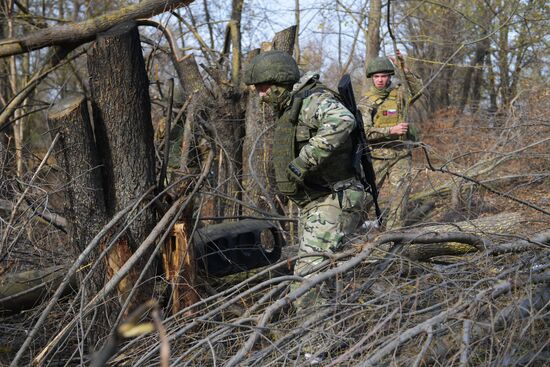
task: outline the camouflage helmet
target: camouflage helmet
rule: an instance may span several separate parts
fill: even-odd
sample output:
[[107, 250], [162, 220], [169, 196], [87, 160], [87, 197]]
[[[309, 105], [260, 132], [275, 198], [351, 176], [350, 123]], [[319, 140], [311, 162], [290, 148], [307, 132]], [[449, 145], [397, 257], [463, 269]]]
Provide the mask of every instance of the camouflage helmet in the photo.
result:
[[244, 82], [248, 85], [264, 84], [283, 85], [291, 85], [297, 82], [300, 77], [299, 70], [296, 61], [288, 53], [280, 51], [267, 51], [256, 56], [251, 60], [245, 69], [244, 74]]
[[370, 78], [373, 74], [380, 73], [386, 73], [392, 75], [396, 72], [393, 63], [386, 57], [378, 57], [368, 61], [366, 71], [367, 78]]

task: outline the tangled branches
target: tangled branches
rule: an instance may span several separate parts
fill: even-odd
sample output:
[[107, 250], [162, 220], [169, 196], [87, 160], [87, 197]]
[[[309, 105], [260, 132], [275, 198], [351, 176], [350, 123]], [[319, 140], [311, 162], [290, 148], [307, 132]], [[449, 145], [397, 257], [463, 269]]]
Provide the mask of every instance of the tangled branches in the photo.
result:
[[[478, 244], [483, 243], [486, 249], [457, 263], [425, 265], [400, 255], [408, 244], [428, 242], [429, 234], [417, 235], [395, 233], [383, 236], [327, 260], [313, 273], [304, 278], [287, 275], [272, 276], [279, 269], [285, 268], [286, 262], [280, 263], [210, 297], [193, 306], [193, 318], [183, 317], [184, 311], [166, 320], [167, 339], [171, 345], [170, 366], [197, 366], [212, 365], [241, 366], [271, 365], [307, 365], [317, 362], [327, 366], [348, 365], [366, 366], [395, 365], [503, 365], [530, 362], [537, 366], [546, 361], [548, 351], [549, 293], [548, 248], [550, 233], [543, 233], [530, 241], [520, 240], [494, 245], [488, 239], [462, 233], [444, 234], [454, 239], [471, 240]], [[145, 366], [159, 364], [159, 344], [157, 335], [148, 335], [128, 343], [115, 359], [117, 365]], [[294, 308], [292, 302], [316, 288], [321, 296], [311, 308]], [[521, 261], [509, 264], [510, 252], [522, 247]], [[291, 292], [287, 291], [291, 282], [301, 282], [301, 286]], [[236, 312], [233, 305], [240, 305], [242, 312]], [[432, 237], [432, 242], [438, 242], [442, 238]]]

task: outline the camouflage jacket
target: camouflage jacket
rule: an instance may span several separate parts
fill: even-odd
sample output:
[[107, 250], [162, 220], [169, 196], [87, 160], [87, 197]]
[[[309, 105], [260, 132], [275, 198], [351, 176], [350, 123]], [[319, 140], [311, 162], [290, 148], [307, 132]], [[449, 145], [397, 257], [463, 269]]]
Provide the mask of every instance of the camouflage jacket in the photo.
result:
[[[322, 185], [331, 184], [354, 176], [354, 171], [351, 162], [353, 151], [353, 145], [351, 135], [356, 125], [355, 118], [329, 90], [325, 92], [316, 93], [304, 98], [298, 118], [296, 134], [296, 140], [299, 156], [307, 165], [309, 180]], [[300, 92], [306, 84], [316, 82], [319, 78], [318, 74], [310, 72], [305, 74], [294, 86], [292, 93], [294, 95]]]
[[[378, 106], [370, 98], [366, 98], [372, 93], [378, 93], [375, 87], [371, 85], [371, 88], [361, 99], [358, 106], [363, 116], [365, 133], [370, 145], [375, 149], [382, 149], [387, 147], [393, 142], [397, 142], [401, 140], [399, 135], [390, 134], [390, 127], [375, 127], [373, 119], [375, 110]], [[410, 97], [415, 96], [422, 88], [422, 82], [420, 78], [411, 72], [406, 72], [405, 76], [410, 87]], [[398, 99], [401, 100], [403, 99], [405, 85], [399, 84], [395, 85], [392, 83], [386, 90], [386, 95], [393, 92], [397, 92]], [[384, 152], [373, 152], [373, 156], [376, 156]], [[419, 97], [417, 96], [411, 103]]]

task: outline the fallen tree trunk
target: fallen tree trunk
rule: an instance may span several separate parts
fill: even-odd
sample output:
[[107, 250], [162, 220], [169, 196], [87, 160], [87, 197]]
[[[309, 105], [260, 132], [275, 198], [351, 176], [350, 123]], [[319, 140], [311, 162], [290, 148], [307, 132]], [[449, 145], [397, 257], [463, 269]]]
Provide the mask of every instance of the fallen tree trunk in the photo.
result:
[[61, 46], [79, 44], [85, 43], [93, 40], [98, 33], [103, 32], [119, 24], [124, 22], [141, 18], [147, 18], [176, 8], [190, 4], [193, 0], [146, 0], [141, 2], [82, 22], [53, 27], [42, 30], [17, 39], [6, 39], [0, 42], [0, 57], [3, 57], [20, 54], [45, 47], [58, 45]]
[[430, 232], [440, 233], [445, 232], [453, 232], [458, 231], [480, 235], [486, 235], [502, 233], [518, 233], [521, 228], [518, 228], [519, 224], [528, 222], [521, 213], [516, 212], [506, 213], [507, 212], [491, 216], [478, 218], [476, 219], [453, 223], [443, 223], [439, 225], [432, 225], [420, 228], [423, 233]]
[[[465, 186], [477, 185], [478, 184], [486, 187], [490, 189], [495, 189], [496, 185], [509, 184], [513, 183], [525, 176], [519, 175], [515, 175], [495, 178], [493, 177], [483, 180], [483, 178], [494, 172], [500, 166], [510, 160], [518, 158], [517, 154], [535, 147], [546, 144], [550, 138], [545, 137], [540, 140], [519, 148], [514, 151], [488, 155], [486, 159], [481, 159], [471, 167], [463, 170], [456, 168], [453, 173], [447, 169], [433, 167], [428, 151], [424, 150], [425, 157], [427, 161], [429, 169], [435, 172], [441, 172], [450, 174], [454, 176], [466, 178], [468, 182], [464, 182]], [[429, 197], [440, 195], [446, 195], [450, 193], [454, 184], [451, 179], [435, 187], [432, 187], [427, 190], [411, 195], [410, 201], [421, 201]], [[478, 180], [474, 183], [473, 179]], [[449, 167], [448, 163], [446, 166]]]
[[[488, 241], [482, 245], [474, 245], [474, 241], [479, 241], [489, 235], [497, 236], [502, 233], [511, 234], [517, 233], [521, 229], [520, 225], [526, 221], [520, 213], [502, 213], [493, 216], [453, 223], [445, 223], [423, 227], [408, 228], [403, 231], [388, 232], [379, 236], [377, 240], [382, 239], [384, 243], [397, 242], [407, 245], [400, 254], [415, 261], [426, 261], [437, 256], [458, 256], [486, 249], [493, 252], [498, 251], [504, 252], [514, 245], [493, 245]], [[517, 244], [519, 251], [529, 247], [527, 240]], [[298, 250], [297, 248], [287, 248], [288, 256], [295, 256]], [[458, 236], [454, 239], [441, 236], [445, 234], [449, 236], [452, 232]], [[462, 236], [457, 235], [462, 232]]]
[[[30, 309], [41, 303], [46, 297], [50, 296], [53, 292], [60, 284], [68, 268], [65, 264], [38, 270], [33, 270], [12, 274], [2, 276], [0, 283], [0, 314], [4, 315], [9, 315]], [[76, 280], [76, 273], [71, 278], [69, 283], [70, 287], [66, 288], [64, 294], [68, 294], [79, 286]]]
[[[443, 233], [459, 231], [476, 236], [484, 236], [492, 234], [517, 232], [520, 228], [520, 224], [526, 221], [520, 213], [502, 213], [494, 216], [479, 218], [477, 219], [449, 224], [435, 225], [424, 227], [416, 231], [417, 235], [429, 236], [430, 232], [435, 235]], [[403, 250], [403, 255], [413, 260], [421, 261], [425, 261], [437, 256], [457, 256], [481, 250], [470, 244], [454, 242], [440, 243], [442, 242], [434, 242], [436, 243], [416, 244], [410, 244]]]

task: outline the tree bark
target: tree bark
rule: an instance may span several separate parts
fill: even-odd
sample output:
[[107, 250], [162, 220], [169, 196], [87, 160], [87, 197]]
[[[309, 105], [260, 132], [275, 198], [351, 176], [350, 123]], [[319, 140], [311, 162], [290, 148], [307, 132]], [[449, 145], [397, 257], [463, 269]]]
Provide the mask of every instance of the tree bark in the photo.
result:
[[[81, 94], [72, 94], [61, 100], [52, 107], [48, 115], [48, 122], [52, 136], [59, 132], [60, 137], [55, 154], [62, 173], [62, 180], [65, 184], [64, 197], [64, 214], [68, 224], [68, 239], [73, 251], [71, 259], [77, 259], [93, 239], [101, 230], [107, 221], [107, 217], [102, 182], [102, 170], [89, 116], [86, 98]], [[91, 276], [91, 281], [81, 287], [85, 298], [90, 299], [102, 288], [105, 277], [105, 266], [101, 263]], [[96, 340], [105, 336], [105, 332], [109, 327], [109, 323], [104, 315], [111, 315], [110, 311], [98, 313], [100, 316], [93, 321], [93, 331], [89, 337], [88, 342], [92, 343]], [[97, 247], [91, 255], [91, 259], [97, 259], [101, 250]], [[82, 280], [88, 271], [84, 270], [74, 277]], [[57, 289], [58, 283], [53, 289]]]
[[230, 26], [232, 49], [232, 74], [231, 79], [233, 88], [238, 89], [240, 84], [241, 64], [242, 57], [241, 44], [241, 23], [243, 7], [244, 0], [233, 0], [232, 5], [232, 10]]
[[88, 113], [87, 102], [84, 96], [79, 94], [71, 94], [53, 106], [48, 115], [48, 122], [52, 133], [60, 132], [61, 135], [56, 156], [58, 163], [61, 167], [64, 176], [62, 182], [67, 182], [64, 203], [64, 215], [68, 222], [69, 239], [74, 245], [74, 254], [75, 258], [81, 253], [90, 241], [101, 229], [106, 221], [105, 200], [102, 187], [101, 166]]
[[366, 60], [377, 57], [380, 51], [380, 35], [381, 13], [381, 0], [370, 0], [370, 9], [368, 19], [368, 23], [367, 34], [368, 38]]
[[[9, 76], [8, 60], [4, 59], [0, 59], [0, 110], [3, 110], [7, 104], [10, 95], [9, 90], [9, 83], [8, 74]], [[7, 158], [9, 155], [9, 138], [8, 133], [0, 133], [0, 175], [3, 177], [8, 177], [10, 162]], [[7, 17], [3, 16], [0, 19], [0, 39], [5, 38]], [[6, 14], [6, 2], [0, 0], [0, 14]], [[5, 198], [4, 194], [7, 194], [7, 188], [2, 183], [0, 186], [0, 196]], [[0, 128], [3, 126], [0, 122]]]
[[[92, 93], [97, 144], [104, 168], [104, 188], [107, 212], [109, 216], [129, 205], [132, 200], [140, 197], [155, 184], [155, 168], [150, 99], [148, 90], [149, 82], [147, 76], [138, 33], [135, 22], [128, 22], [120, 25], [98, 36], [97, 41], [91, 49], [88, 59], [88, 68], [90, 76], [90, 88]], [[154, 227], [155, 215], [152, 208], [147, 208], [140, 213], [130, 225], [126, 236], [113, 251], [108, 261], [112, 272], [116, 271], [142, 242]], [[139, 275], [147, 259], [145, 257], [129, 277], [128, 282], [122, 282], [123, 288], [119, 290], [123, 296], [134, 286], [132, 280]], [[151, 296], [147, 286], [136, 297], [135, 306]]]
[[[464, 78], [462, 90], [462, 94], [459, 106], [460, 111], [463, 111], [466, 106], [468, 102], [468, 97], [475, 94], [479, 95], [480, 85], [475, 84], [480, 82], [479, 74], [477, 68], [481, 68], [484, 62], [484, 59], [487, 51], [484, 46], [483, 42], [479, 42], [476, 48], [474, 57], [471, 62], [469, 67], [466, 72]], [[473, 102], [473, 99], [470, 101]]]
[[482, 41], [479, 46], [476, 50], [476, 57], [477, 61], [476, 68], [473, 74], [472, 79], [472, 83], [471, 98], [470, 103], [472, 111], [476, 111], [479, 110], [481, 98], [481, 94], [483, 83], [483, 66], [487, 64], [486, 60], [489, 54], [490, 46], [490, 38], [486, 38], [488, 39]]
[[[240, 83], [241, 45], [240, 27], [243, 5], [243, 0], [233, 0], [231, 18], [228, 30], [231, 41], [232, 51], [231, 74], [231, 83], [229, 87], [218, 86], [223, 90], [220, 101], [222, 105], [211, 115], [216, 129], [221, 150], [218, 159], [218, 185], [224, 193], [240, 201], [242, 197], [243, 147], [243, 141], [245, 137], [244, 110], [242, 94], [240, 90]], [[223, 200], [219, 200], [217, 205], [219, 216], [239, 216], [242, 210], [239, 204], [235, 203], [229, 205]]]
[[202, 99], [206, 96], [206, 92], [203, 80], [196, 62], [194, 55], [188, 55], [181, 60], [177, 60], [174, 64], [183, 90], [183, 97], [187, 99], [198, 93]]
[[[8, 60], [0, 59], [0, 109], [3, 109], [7, 103], [7, 99], [9, 96], [9, 87], [8, 74], [9, 76], [7, 61]], [[3, 15], [0, 19], [0, 39], [4, 39], [6, 36], [7, 17]], [[0, 14], [6, 14], [6, 5], [7, 5], [5, 1], [0, 1]], [[0, 139], [4, 139], [1, 136]]]
[[[488, 88], [490, 104], [489, 107], [489, 112], [493, 113], [497, 111], [498, 107], [498, 93], [496, 83], [496, 74], [494, 68], [493, 61], [494, 55], [489, 53], [487, 60], [488, 72]], [[492, 127], [494, 126], [489, 126]]]
[[498, 17], [499, 24], [498, 45], [498, 56], [499, 78], [500, 82], [499, 87], [501, 99], [502, 107], [506, 108], [508, 105], [511, 98], [510, 81], [510, 77], [509, 73], [510, 67], [509, 58], [509, 29], [507, 16], [501, 11]]
[[297, 26], [291, 26], [281, 31], [276, 33], [274, 37], [272, 43], [274, 51], [275, 50], [283, 51], [291, 55], [292, 55], [294, 47], [294, 42], [297, 36]]

